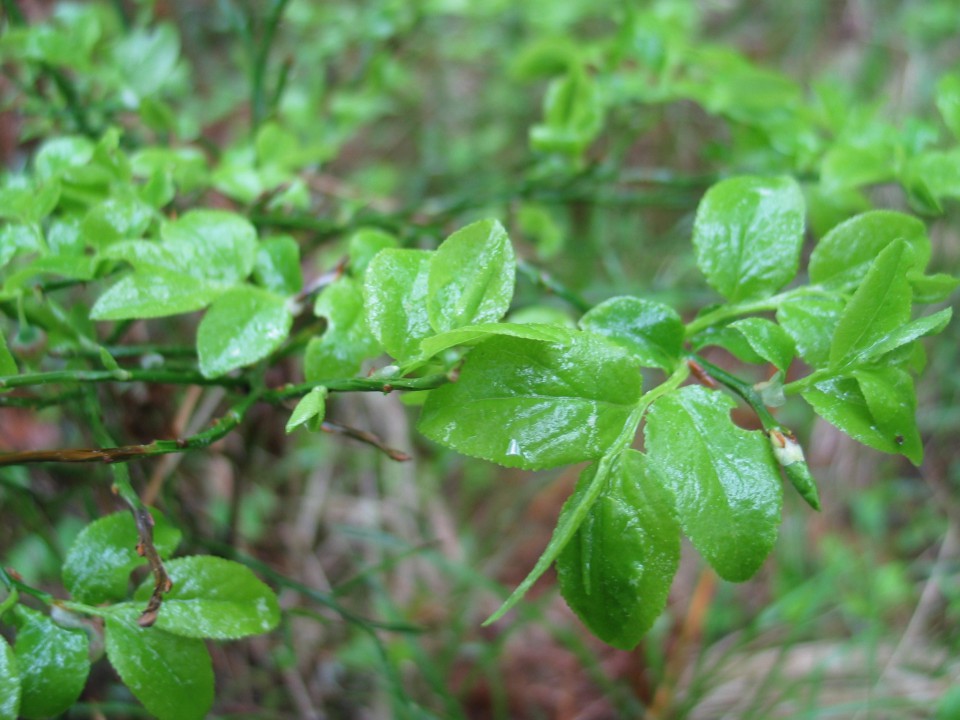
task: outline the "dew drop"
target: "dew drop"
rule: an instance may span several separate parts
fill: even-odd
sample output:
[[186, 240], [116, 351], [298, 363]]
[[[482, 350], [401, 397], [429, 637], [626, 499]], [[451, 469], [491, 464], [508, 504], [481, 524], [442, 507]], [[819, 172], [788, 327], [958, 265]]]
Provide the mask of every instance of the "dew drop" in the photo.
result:
[[516, 439], [511, 439], [508, 445], [506, 453], [507, 456], [518, 456], [522, 457], [522, 452], [520, 448], [519, 444]]

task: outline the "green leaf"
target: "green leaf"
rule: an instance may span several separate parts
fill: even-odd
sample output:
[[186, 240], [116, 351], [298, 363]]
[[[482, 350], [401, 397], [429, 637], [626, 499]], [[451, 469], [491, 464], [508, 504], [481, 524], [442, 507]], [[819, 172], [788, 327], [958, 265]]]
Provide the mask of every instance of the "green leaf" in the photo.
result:
[[572, 335], [568, 329], [549, 324], [529, 323], [520, 324], [512, 323], [483, 323], [485, 324], [471, 325], [446, 332], [424, 339], [421, 344], [422, 358], [430, 358], [449, 348], [460, 345], [471, 345], [495, 335], [515, 337], [544, 342], [567, 343]]
[[380, 346], [367, 323], [364, 310], [362, 289], [358, 282], [349, 277], [341, 277], [326, 288], [317, 298], [314, 309], [315, 315], [326, 318], [327, 326], [322, 336], [311, 339], [306, 351], [304, 361], [304, 371], [307, 381], [314, 382], [325, 379], [350, 377], [358, 372], [364, 359], [380, 354]]
[[949, 73], [940, 77], [937, 84], [936, 104], [945, 124], [957, 138], [960, 138], [960, 73]]
[[762, 318], [750, 317], [735, 321], [721, 328], [711, 328], [692, 339], [696, 350], [708, 345], [723, 347], [736, 357], [746, 362], [757, 364], [767, 361], [775, 365], [778, 369], [786, 371], [796, 354], [796, 346], [791, 336], [777, 324]]
[[141, 608], [131, 603], [124, 603], [110, 608], [106, 618], [105, 645], [108, 658], [122, 680], [149, 712], [161, 720], [202, 720], [213, 705], [214, 697], [214, 677], [210, 657], [203, 640], [174, 635], [154, 627], [143, 628], [137, 624]]
[[391, 356], [401, 361], [419, 357], [420, 342], [426, 337], [434, 334], [427, 311], [429, 292], [428, 286], [431, 263], [435, 254], [429, 251], [402, 249], [386, 249], [377, 254], [368, 266], [364, 281], [363, 292], [367, 323], [374, 336]]
[[328, 392], [326, 387], [315, 387], [310, 392], [303, 396], [294, 409], [286, 425], [285, 429], [288, 434], [301, 425], [306, 424], [312, 430], [317, 430], [325, 417], [325, 400]]
[[140, 99], [157, 92], [172, 79], [180, 50], [179, 34], [174, 26], [168, 23], [162, 23], [150, 29], [134, 29], [127, 32], [112, 46], [114, 66], [119, 70], [127, 89]]
[[712, 287], [729, 300], [735, 302], [768, 297], [792, 279], [796, 273], [804, 230], [804, 199], [799, 187], [791, 177], [771, 178], [744, 176], [724, 180], [711, 187], [699, 205], [694, 226], [693, 237], [697, 252], [697, 263]]
[[215, 210], [191, 210], [175, 221], [164, 224], [161, 228], [161, 235], [167, 248], [179, 258], [184, 271], [197, 278], [230, 284], [241, 282], [249, 276], [255, 264], [257, 252], [256, 230], [245, 218], [230, 212]]
[[[159, 630], [190, 638], [234, 639], [268, 632], [276, 627], [280, 619], [280, 610], [276, 596], [270, 588], [257, 578], [249, 568], [236, 562], [212, 556], [193, 556], [169, 561], [164, 564], [173, 583], [173, 589], [165, 595], [155, 626]], [[139, 601], [146, 601], [153, 591], [153, 582], [151, 578], [141, 586], [134, 597]]]
[[844, 300], [836, 295], [824, 293], [798, 295], [790, 298], [781, 303], [776, 312], [776, 320], [794, 341], [799, 355], [809, 364], [815, 367], [823, 367], [828, 364], [830, 348], [836, 327], [845, 306]]
[[54, 180], [35, 186], [21, 178], [7, 179], [4, 186], [0, 188], [0, 218], [31, 224], [37, 223], [48, 215], [56, 207], [61, 191], [60, 184]]
[[381, 250], [398, 247], [398, 240], [389, 233], [373, 228], [361, 228], [352, 234], [348, 241], [349, 270], [355, 278], [362, 278], [370, 262]]
[[457, 382], [433, 390], [427, 400], [419, 422], [419, 430], [429, 438], [462, 453], [512, 467], [539, 469], [599, 458], [605, 453], [623, 430], [640, 395], [641, 377], [633, 359], [606, 339], [587, 333], [572, 333], [569, 344], [556, 344], [498, 335], [480, 344], [468, 355]]
[[911, 310], [911, 290], [906, 272], [913, 266], [913, 255], [905, 240], [895, 240], [879, 254], [839, 319], [830, 350], [830, 367], [835, 370], [858, 363], [889, 335], [909, 321]]
[[129, 195], [109, 198], [90, 209], [80, 225], [81, 234], [89, 245], [96, 249], [102, 249], [119, 240], [140, 238], [149, 226], [154, 214], [153, 209], [135, 196]]
[[15, 223], [6, 223], [0, 230], [0, 268], [6, 266], [12, 258], [21, 253], [38, 252], [44, 252], [45, 246], [42, 237], [36, 225], [26, 225]]
[[293, 295], [299, 292], [302, 286], [302, 276], [300, 264], [299, 246], [294, 238], [285, 235], [271, 238], [262, 242], [258, 249], [253, 273], [257, 282], [266, 289], [281, 295]]
[[649, 300], [626, 296], [609, 298], [583, 315], [579, 322], [581, 329], [606, 337], [629, 352], [639, 364], [645, 367], [658, 367], [670, 373], [678, 362], [683, 344], [685, 329], [679, 314], [671, 307]]
[[145, 269], [124, 277], [99, 297], [91, 309], [90, 318], [96, 320], [115, 320], [162, 317], [192, 312], [206, 307], [224, 291], [222, 286], [203, 282], [187, 274], [155, 268]]
[[437, 249], [430, 267], [428, 286], [428, 313], [430, 324], [436, 332], [444, 332], [469, 325], [498, 321], [506, 314], [512, 299], [515, 280], [516, 263], [512, 247], [503, 226], [498, 221], [486, 220], [471, 224], [450, 235]]
[[[871, 378], [861, 383], [855, 377], [837, 377], [821, 381], [802, 393], [818, 415], [857, 441], [879, 451], [894, 454], [901, 453], [908, 439], [908, 434], [902, 434], [902, 443], [898, 441], [901, 430], [896, 428], [891, 434], [889, 427], [881, 427], [880, 422], [875, 418], [863, 391], [863, 386], [871, 383]], [[890, 389], [908, 409], [915, 405], [915, 399], [901, 397], [902, 381], [898, 379], [899, 387]], [[875, 395], [871, 400], [879, 410], [884, 400]], [[900, 422], [895, 424], [901, 425], [906, 409], [901, 409]], [[858, 370], [857, 374], [865, 372]]]
[[[642, 454], [629, 449], [622, 453], [612, 468], [600, 494], [576, 532], [557, 558], [558, 579], [564, 599], [596, 636], [615, 647], [628, 650], [634, 648], [665, 606], [672, 579], [678, 568], [680, 551], [680, 531], [671, 495]], [[584, 494], [593, 480], [597, 466], [592, 464], [581, 476], [573, 497]]]
[[13, 650], [2, 636], [0, 636], [0, 720], [18, 720], [21, 694], [21, 682], [16, 660]]
[[913, 303], [918, 304], [927, 304], [943, 302], [947, 300], [960, 283], [960, 278], [944, 274], [925, 275], [916, 271], [912, 271], [907, 273], [913, 290]]
[[59, 627], [50, 617], [19, 604], [14, 611], [17, 631], [14, 649], [21, 687], [20, 716], [24, 718], [45, 718], [58, 715], [72, 706], [84, 688], [90, 668], [88, 653], [88, 637], [84, 631]]
[[60, 175], [71, 168], [85, 165], [92, 159], [94, 148], [93, 142], [88, 138], [81, 136], [56, 136], [44, 141], [33, 159], [33, 163], [36, 176], [42, 180], [50, 179]]
[[[97, 604], [120, 601], [128, 597], [130, 574], [135, 568], [146, 565], [148, 561], [137, 553], [139, 539], [134, 519], [129, 512], [119, 512], [98, 519], [86, 526], [75, 539], [64, 561], [62, 569], [63, 583], [75, 600], [89, 604]], [[181, 531], [169, 524], [159, 511], [151, 510], [154, 521], [154, 543], [162, 558], [169, 557], [180, 543]]]
[[913, 248], [917, 268], [925, 268], [930, 256], [930, 243], [923, 222], [912, 216], [889, 210], [875, 210], [858, 215], [835, 227], [817, 243], [811, 255], [809, 269], [811, 281], [820, 284], [829, 283], [834, 285], [854, 283], [861, 280], [881, 251], [898, 239], [904, 240]]
[[9, 350], [5, 339], [2, 332], [0, 332], [0, 376], [13, 376], [19, 373], [15, 360]]
[[916, 393], [912, 378], [905, 370], [895, 367], [868, 368], [855, 369], [852, 374], [857, 381], [877, 429], [885, 437], [891, 439], [897, 450], [917, 466], [921, 464], [923, 456], [923, 445], [916, 423]]
[[217, 377], [237, 368], [247, 366], [264, 358], [276, 349], [287, 337], [293, 320], [285, 298], [265, 290], [248, 285], [242, 285], [229, 290], [218, 298], [203, 317], [197, 332], [197, 349], [201, 373], [206, 377]]
[[821, 166], [821, 181], [827, 192], [837, 192], [849, 189], [893, 180], [896, 176], [894, 161], [895, 148], [886, 142], [876, 142], [870, 146], [862, 147], [847, 145], [836, 145], [824, 154]]
[[756, 572], [775, 543], [780, 522], [782, 488], [779, 471], [765, 433], [746, 431], [734, 425], [729, 414], [735, 403], [729, 396], [697, 386], [687, 386], [659, 399], [648, 412], [645, 433], [648, 456], [675, 494], [681, 526], [694, 545], [721, 577], [731, 581], [744, 581]]
[[551, 82], [544, 99], [544, 123], [533, 126], [530, 131], [530, 138], [533, 149], [539, 152], [554, 152], [574, 156], [582, 154], [601, 131], [603, 123], [603, 110], [599, 93], [594, 81], [580, 66], [570, 67], [566, 76]]
[[848, 364], [855, 365], [865, 364], [882, 357], [922, 337], [939, 334], [945, 329], [952, 316], [952, 308], [945, 308], [937, 313], [909, 322], [894, 329], [887, 334], [878, 339], [871, 345], [863, 348], [855, 356], [850, 359]]

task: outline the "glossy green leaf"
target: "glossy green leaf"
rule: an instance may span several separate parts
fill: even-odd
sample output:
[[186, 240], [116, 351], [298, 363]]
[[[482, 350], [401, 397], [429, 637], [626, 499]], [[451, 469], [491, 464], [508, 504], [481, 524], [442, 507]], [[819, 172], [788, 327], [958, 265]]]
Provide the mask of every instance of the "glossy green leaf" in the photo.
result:
[[17, 223], [5, 223], [0, 229], [0, 268], [6, 266], [12, 258], [21, 253], [41, 252], [45, 249], [43, 239], [36, 225], [25, 225]]
[[299, 292], [302, 286], [299, 247], [295, 239], [289, 236], [278, 236], [263, 241], [258, 248], [253, 274], [257, 282], [266, 289], [281, 295], [293, 295]]
[[247, 279], [253, 269], [257, 253], [256, 231], [249, 221], [237, 214], [218, 210], [191, 210], [176, 220], [165, 224], [161, 228], [161, 235], [167, 248], [180, 258], [184, 271], [198, 278], [231, 284]]
[[845, 307], [845, 302], [840, 296], [827, 293], [795, 295], [781, 303], [776, 312], [777, 323], [793, 338], [798, 353], [806, 362], [814, 367], [823, 367], [827, 365], [834, 332]]
[[[75, 600], [90, 604], [98, 604], [123, 600], [128, 596], [131, 571], [147, 564], [147, 560], [137, 553], [139, 539], [133, 516], [127, 512], [118, 512], [98, 519], [86, 526], [75, 539], [64, 561], [62, 569], [63, 583]], [[182, 533], [166, 521], [162, 514], [154, 510], [154, 544], [162, 558], [169, 557], [180, 543]]]
[[916, 271], [912, 271], [907, 274], [913, 291], [913, 303], [920, 304], [940, 303], [947, 300], [960, 284], [960, 278], [941, 273], [928, 275]]
[[544, 99], [544, 122], [530, 128], [530, 138], [533, 149], [540, 152], [554, 152], [574, 156], [580, 155], [598, 135], [603, 126], [603, 110], [599, 93], [595, 81], [580, 67], [574, 65], [564, 77], [551, 82]]
[[[601, 492], [573, 537], [565, 546], [556, 561], [560, 587], [565, 600], [596, 636], [613, 646], [628, 650], [634, 647], [664, 609], [672, 580], [678, 568], [680, 551], [680, 529], [670, 493], [643, 455], [633, 450], [623, 452], [612, 468]], [[597, 466], [592, 464], [581, 476], [573, 496], [582, 495], [592, 482]]]
[[127, 88], [140, 98], [156, 93], [171, 80], [180, 53], [180, 42], [179, 35], [175, 27], [168, 23], [163, 23], [149, 29], [133, 29], [128, 31], [112, 48], [115, 67], [120, 71]]
[[44, 141], [38, 150], [33, 161], [35, 172], [38, 178], [45, 180], [58, 176], [68, 169], [85, 165], [92, 159], [95, 144], [88, 138], [81, 136], [69, 136], [65, 135], [52, 137]]
[[303, 396], [294, 409], [286, 425], [285, 429], [288, 434], [298, 427], [305, 424], [312, 430], [317, 430], [325, 417], [325, 400], [328, 393], [327, 389], [323, 387], [316, 387]]
[[910, 248], [904, 240], [895, 240], [878, 255], [838, 321], [830, 351], [830, 367], [836, 369], [860, 362], [863, 357], [870, 355], [878, 344], [882, 346], [885, 338], [908, 322], [910, 318], [912, 297], [907, 272], [913, 265], [913, 257]]
[[7, 183], [0, 188], [0, 218], [28, 223], [37, 223], [48, 215], [56, 205], [59, 199], [61, 190], [58, 182], [50, 181], [36, 186], [21, 178], [7, 179]]
[[853, 357], [848, 362], [852, 365], [865, 364], [888, 354], [922, 337], [939, 334], [945, 329], [952, 316], [952, 308], [946, 308], [936, 313], [912, 321], [893, 329], [887, 334], [879, 338], [873, 344], [863, 348]]
[[543, 342], [564, 343], [570, 341], [571, 333], [567, 328], [537, 323], [483, 323], [485, 324], [471, 325], [424, 339], [421, 344], [422, 358], [431, 358], [446, 349], [460, 345], [471, 345], [495, 335], [514, 337]]
[[910, 158], [906, 174], [906, 181], [910, 184], [921, 184], [934, 199], [960, 198], [960, 148], [953, 148], [945, 151], [935, 150], [920, 153]]
[[954, 72], [941, 76], [937, 82], [936, 105], [946, 125], [956, 137], [960, 139], [960, 74]]
[[683, 343], [685, 330], [681, 317], [673, 308], [654, 301], [628, 296], [609, 298], [583, 315], [578, 324], [584, 330], [604, 336], [625, 349], [644, 367], [657, 367], [669, 372], [678, 364]]
[[99, 297], [91, 309], [90, 317], [95, 320], [115, 320], [162, 317], [196, 311], [207, 306], [223, 292], [223, 286], [203, 282], [187, 274], [155, 268], [135, 272], [124, 277]]
[[14, 611], [14, 619], [17, 629], [14, 649], [21, 687], [20, 716], [24, 718], [47, 718], [65, 712], [77, 700], [85, 685], [90, 668], [88, 653], [88, 637], [84, 631], [64, 628], [54, 623], [50, 617], [19, 604]]
[[430, 268], [428, 286], [428, 313], [430, 324], [436, 332], [444, 332], [470, 325], [498, 321], [506, 314], [512, 299], [515, 280], [516, 263], [512, 246], [502, 225], [498, 221], [486, 220], [471, 224], [450, 235], [437, 249]]
[[787, 177], [771, 178], [744, 176], [721, 181], [710, 188], [699, 205], [694, 226], [693, 238], [697, 253], [697, 263], [711, 286], [727, 299], [735, 302], [767, 297], [788, 283], [796, 274], [803, 237], [805, 205], [802, 193], [794, 180]]
[[348, 240], [349, 269], [352, 275], [357, 278], [362, 278], [370, 262], [381, 250], [398, 247], [398, 240], [391, 234], [375, 228], [362, 228], [353, 233]]
[[350, 377], [358, 372], [364, 360], [380, 353], [380, 346], [367, 324], [364, 310], [362, 289], [358, 282], [349, 277], [341, 277], [326, 288], [317, 298], [314, 309], [315, 314], [326, 319], [327, 326], [322, 336], [311, 339], [306, 351], [304, 361], [304, 371], [306, 379], [311, 382], [327, 379]]
[[[280, 619], [280, 610], [276, 596], [270, 588], [257, 578], [249, 568], [236, 562], [212, 556], [193, 556], [169, 561], [164, 564], [173, 583], [173, 589], [165, 595], [155, 627], [160, 630], [190, 638], [234, 639], [268, 632], [276, 627]], [[153, 582], [151, 578], [141, 586], [134, 597], [140, 601], [148, 600], [153, 590]]]
[[292, 318], [285, 298], [265, 290], [248, 285], [242, 285], [229, 290], [218, 298], [203, 317], [197, 332], [197, 349], [201, 373], [206, 377], [217, 377], [237, 368], [249, 365], [268, 356], [287, 338], [292, 322]]
[[96, 249], [102, 249], [119, 240], [139, 238], [143, 235], [153, 218], [153, 209], [132, 194], [128, 194], [109, 198], [89, 210], [80, 226], [81, 234], [89, 245]]
[[14, 652], [4, 638], [0, 635], [0, 720], [17, 720], [19, 713], [21, 690], [20, 676]]
[[694, 545], [721, 577], [731, 581], [744, 581], [756, 572], [775, 543], [780, 522], [782, 488], [779, 471], [767, 438], [762, 432], [744, 430], [734, 425], [728, 413], [736, 404], [728, 395], [696, 386], [688, 386], [659, 399], [648, 412], [645, 433], [648, 455], [675, 495], [681, 526]]
[[[898, 440], [898, 435], [902, 430], [895, 430], [891, 433], [889, 428], [881, 428], [880, 424], [873, 414], [858, 380], [851, 377], [837, 377], [818, 382], [811, 388], [804, 391], [802, 395], [818, 414], [830, 423], [857, 441], [882, 452], [896, 454], [903, 451], [903, 445]], [[911, 402], [906, 398], [901, 398], [901, 402]], [[903, 435], [903, 442], [907, 442], [907, 435]], [[879, 407], [877, 398], [872, 401]]]
[[432, 390], [419, 421], [419, 430], [429, 438], [463, 453], [513, 467], [540, 469], [598, 458], [605, 453], [622, 431], [640, 394], [641, 378], [633, 358], [605, 339], [588, 333], [573, 333], [569, 344], [554, 344], [504, 336], [493, 337], [479, 345], [468, 355], [457, 382]]
[[433, 253], [428, 251], [401, 249], [386, 249], [377, 254], [368, 266], [364, 281], [363, 292], [367, 323], [382, 346], [391, 356], [401, 361], [419, 357], [421, 340], [434, 333], [427, 311], [429, 293], [428, 284]]
[[4, 335], [0, 331], [0, 376], [13, 376], [18, 374], [18, 369], [15, 361], [8, 348]]
[[132, 603], [125, 603], [111, 607], [106, 619], [105, 645], [108, 658], [122, 680], [148, 711], [160, 720], [202, 720], [214, 704], [214, 678], [210, 656], [203, 640], [173, 635], [156, 627], [142, 628], [137, 623], [141, 610], [140, 606]]
[[757, 364], [769, 362], [781, 370], [786, 371], [796, 354], [796, 346], [791, 336], [777, 324], [762, 318], [750, 317], [741, 319], [720, 328], [710, 329], [693, 338], [693, 343], [696, 350], [709, 345], [723, 347], [736, 357], [746, 362]]
[[881, 367], [869, 369], [861, 368], [853, 371], [852, 375], [856, 379], [878, 431], [898, 447], [897, 451], [919, 466], [923, 457], [923, 445], [916, 422], [917, 399], [913, 381], [908, 372], [898, 367]]
[[875, 210], [858, 215], [837, 226], [818, 242], [811, 255], [809, 269], [811, 281], [815, 283], [845, 284], [860, 281], [866, 274], [870, 266], [882, 250], [898, 239], [906, 241], [913, 250], [917, 268], [925, 268], [930, 256], [930, 243], [923, 222], [912, 216], [889, 210]]
[[835, 192], [893, 180], [895, 176], [894, 149], [887, 142], [878, 142], [870, 146], [862, 147], [847, 145], [837, 145], [828, 150], [823, 157], [821, 168], [821, 181], [828, 192]]

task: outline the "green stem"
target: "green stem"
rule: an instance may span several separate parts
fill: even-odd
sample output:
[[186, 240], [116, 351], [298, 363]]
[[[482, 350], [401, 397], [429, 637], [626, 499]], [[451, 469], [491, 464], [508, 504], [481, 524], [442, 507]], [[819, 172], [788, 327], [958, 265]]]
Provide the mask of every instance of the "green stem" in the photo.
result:
[[164, 370], [128, 369], [121, 369], [113, 371], [68, 370], [34, 373], [12, 376], [0, 377], [0, 388], [12, 388], [44, 385], [58, 383], [72, 383], [147, 382], [161, 384], [190, 385], [205, 385], [231, 387], [249, 387], [249, 381], [242, 377], [228, 377], [208, 378], [196, 372]]
[[586, 312], [592, 307], [587, 301], [545, 272], [537, 268], [525, 260], [517, 260], [517, 271], [535, 285], [561, 298], [582, 314]]
[[[254, 134], [266, 118], [269, 110], [265, 85], [266, 81], [266, 73], [270, 50], [279, 24], [289, 0], [273, 0], [252, 69], [251, 82], [251, 106], [252, 130]], [[254, 19], [250, 17], [251, 25]]]
[[832, 291], [817, 285], [811, 285], [792, 289], [762, 300], [742, 303], [726, 304], [688, 323], [686, 327], [685, 336], [689, 338], [707, 328], [741, 316], [762, 312], [776, 311], [785, 302], [806, 295], [835, 295], [846, 290], [843, 287]]
[[690, 359], [702, 366], [710, 376], [740, 397], [755, 411], [765, 430], [780, 429], [780, 424], [767, 409], [760, 396], [752, 386], [713, 364], [696, 355], [691, 355]]

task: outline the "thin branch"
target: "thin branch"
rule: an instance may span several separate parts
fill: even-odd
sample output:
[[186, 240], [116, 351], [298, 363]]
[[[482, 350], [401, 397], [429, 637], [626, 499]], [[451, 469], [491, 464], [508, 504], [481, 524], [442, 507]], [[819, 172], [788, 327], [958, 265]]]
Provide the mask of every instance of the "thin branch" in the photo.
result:
[[168, 370], [164, 369], [134, 369], [126, 369], [99, 371], [67, 370], [25, 374], [14, 376], [0, 377], [0, 388], [11, 388], [63, 383], [147, 382], [159, 384], [224, 386], [229, 387], [249, 387], [249, 381], [242, 377], [223, 376], [215, 378], [208, 378], [197, 372]]
[[335, 434], [340, 434], [370, 445], [384, 453], [389, 457], [394, 460], [402, 462], [412, 460], [411, 456], [405, 452], [389, 447], [377, 436], [371, 432], [355, 428], [330, 421], [324, 420], [321, 425], [321, 430], [328, 433]]
[[587, 301], [545, 272], [524, 260], [518, 260], [517, 269], [520, 274], [538, 287], [561, 298], [581, 313], [587, 312], [592, 306]]

